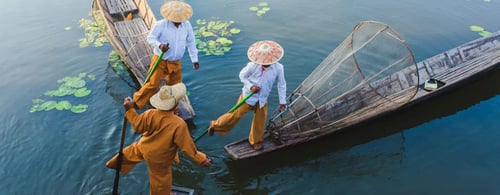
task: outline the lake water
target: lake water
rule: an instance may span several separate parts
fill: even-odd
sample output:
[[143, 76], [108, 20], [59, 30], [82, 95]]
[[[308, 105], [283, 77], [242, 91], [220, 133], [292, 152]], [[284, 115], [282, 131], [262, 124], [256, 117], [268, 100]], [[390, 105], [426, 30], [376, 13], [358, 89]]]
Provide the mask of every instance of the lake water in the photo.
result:
[[[437, 98], [411, 109], [347, 131], [261, 157], [243, 161], [231, 161], [223, 149], [226, 144], [247, 137], [251, 116], [247, 115], [229, 135], [202, 138], [196, 145], [213, 158], [213, 166], [204, 169], [184, 158], [179, 166], [174, 166], [174, 184], [195, 189], [200, 194], [500, 194], [500, 154], [500, 127], [500, 72], [494, 72], [452, 93]], [[101, 47], [80, 48], [78, 40], [85, 36], [84, 30], [78, 27], [78, 21], [83, 18], [90, 19], [91, 1], [38, 0], [24, 1], [0, 1], [1, 13], [0, 71], [2, 75], [0, 100], [3, 110], [0, 114], [0, 194], [111, 194], [115, 171], [105, 168], [104, 163], [118, 151], [123, 113], [122, 99], [136, 91], [129, 78], [118, 78], [108, 64], [108, 55], [113, 49], [109, 43]], [[481, 36], [469, 29], [473, 24], [493, 33], [500, 29], [500, 0], [482, 0], [400, 1], [390, 0], [368, 1], [357, 0], [267, 1], [271, 10], [260, 17], [248, 9], [260, 1], [238, 0], [214, 0], [210, 1], [187, 1], [195, 8], [191, 21], [216, 17], [222, 20], [233, 20], [242, 33], [234, 35], [232, 51], [223, 56], [200, 56], [200, 70], [193, 71], [185, 57], [184, 80], [190, 93], [190, 101], [196, 112], [195, 127], [191, 132], [196, 135], [205, 129], [209, 121], [228, 110], [236, 102], [241, 86], [237, 74], [247, 61], [246, 50], [251, 43], [265, 38], [280, 42], [286, 51], [283, 59], [289, 92], [295, 89], [307, 76], [351, 31], [359, 21], [374, 20], [388, 24], [404, 38], [414, 53], [417, 62]], [[90, 95], [81, 98], [71, 97], [48, 97], [43, 94], [62, 85], [57, 81], [67, 76], [74, 77], [80, 73], [94, 75], [96, 80], [88, 79], [85, 86], [92, 91]], [[148, 177], [146, 167], [143, 162], [119, 181], [121, 194], [148, 194]], [[66, 110], [55, 110], [29, 113], [34, 98], [89, 105], [85, 113], [76, 114]], [[129, 125], [126, 140], [126, 146], [140, 137], [133, 134]], [[148, 1], [159, 19], [159, 8], [164, 1]], [[277, 96], [274, 90], [269, 101], [271, 111], [277, 106]]]

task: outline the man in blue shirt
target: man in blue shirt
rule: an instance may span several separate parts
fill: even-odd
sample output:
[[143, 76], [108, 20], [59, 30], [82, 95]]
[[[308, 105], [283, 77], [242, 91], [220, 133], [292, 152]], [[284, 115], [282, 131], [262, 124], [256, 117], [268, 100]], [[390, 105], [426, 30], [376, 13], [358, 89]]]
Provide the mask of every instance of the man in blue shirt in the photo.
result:
[[277, 88], [279, 97], [280, 109], [282, 112], [286, 107], [286, 83], [283, 65], [278, 62], [282, 57], [284, 53], [283, 48], [276, 42], [268, 40], [264, 40], [255, 43], [250, 46], [247, 53], [250, 62], [240, 71], [239, 78], [243, 84], [242, 93], [239, 98], [238, 102], [253, 91], [253, 94], [245, 103], [232, 112], [224, 114], [214, 121], [210, 122], [208, 133], [210, 137], [216, 132], [223, 136], [229, 132], [247, 112], [253, 110], [254, 114], [248, 139], [250, 143], [255, 150], [261, 150], [264, 139], [264, 130], [268, 107], [267, 100], [275, 81], [277, 81]]

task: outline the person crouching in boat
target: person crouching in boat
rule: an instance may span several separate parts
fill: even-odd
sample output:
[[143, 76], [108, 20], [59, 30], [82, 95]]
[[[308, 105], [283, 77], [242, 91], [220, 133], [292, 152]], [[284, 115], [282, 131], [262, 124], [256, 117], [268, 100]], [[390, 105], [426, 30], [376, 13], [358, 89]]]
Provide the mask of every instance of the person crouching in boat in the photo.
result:
[[267, 100], [275, 81], [277, 81], [277, 88], [279, 97], [280, 109], [282, 112], [286, 107], [286, 83], [283, 65], [278, 62], [284, 55], [283, 48], [276, 42], [268, 40], [263, 40], [252, 44], [247, 51], [247, 55], [250, 61], [239, 73], [239, 78], [243, 84], [242, 93], [239, 98], [238, 102], [253, 91], [253, 95], [245, 101], [245, 103], [232, 112], [227, 113], [221, 116], [216, 120], [210, 122], [208, 133], [210, 137], [216, 132], [223, 136], [227, 134], [247, 112], [252, 111], [254, 114], [248, 140], [254, 150], [261, 150], [263, 147], [265, 122], [267, 117], [268, 105]]
[[[190, 5], [181, 1], [168, 1], [159, 9], [164, 19], [160, 20], [155, 23], [147, 37], [149, 44], [153, 46], [154, 54], [152, 58], [148, 73], [151, 74], [150, 79], [144, 84], [140, 90], [133, 94], [133, 98], [137, 108], [141, 109], [147, 104], [150, 97], [157, 92], [164, 77], [167, 85], [173, 85], [182, 82], [182, 66], [180, 61], [184, 54], [187, 47], [191, 61], [195, 70], [199, 70], [198, 51], [196, 47], [194, 33], [192, 25], [188, 20], [192, 15], [192, 9]], [[156, 69], [152, 74], [151, 72], [155, 62], [164, 51], [161, 61], [158, 64]]]
[[[174, 114], [174, 110], [181, 98], [185, 98], [186, 88], [182, 82], [174, 85], [161, 87], [160, 91], [151, 97], [150, 104], [157, 109], [150, 109], [139, 115], [134, 108], [134, 103], [130, 97], [126, 97], [123, 104], [126, 110], [125, 116], [131, 124], [135, 133], [143, 134], [139, 140], [124, 148], [120, 172], [126, 174], [138, 163], [145, 161], [149, 170], [150, 188], [150, 194], [155, 195], [163, 195], [171, 193], [172, 183], [172, 165], [175, 158], [178, 163], [178, 157], [177, 153], [178, 148], [192, 160], [202, 166], [207, 166], [211, 165], [211, 160], [203, 153], [197, 150], [189, 132], [187, 125], [183, 119]], [[114, 155], [106, 164], [107, 168], [117, 169], [118, 165], [118, 155]]]

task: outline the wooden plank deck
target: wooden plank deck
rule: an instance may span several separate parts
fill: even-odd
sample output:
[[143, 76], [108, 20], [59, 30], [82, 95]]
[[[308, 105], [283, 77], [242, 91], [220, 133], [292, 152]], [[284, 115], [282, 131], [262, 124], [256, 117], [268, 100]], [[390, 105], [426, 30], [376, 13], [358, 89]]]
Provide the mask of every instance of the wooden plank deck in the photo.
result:
[[[252, 150], [246, 138], [229, 144], [224, 147], [230, 157], [237, 160], [249, 158], [274, 151], [283, 148], [316, 139], [329, 134], [366, 121], [375, 119], [381, 116], [408, 108], [426, 100], [454, 89], [464, 83], [480, 76], [495, 68], [500, 66], [500, 30], [490, 36], [474, 40], [442, 53], [429, 58], [417, 64], [419, 75], [418, 79], [415, 75], [409, 75], [414, 71], [403, 70], [395, 76], [391, 76], [389, 80], [379, 83], [384, 83], [393, 87], [396, 80], [402, 86], [412, 83], [418, 82], [420, 87], [411, 101], [401, 107], [396, 107], [385, 112], [378, 112], [377, 107], [383, 107], [389, 105], [383, 103], [369, 109], [364, 110], [360, 110], [347, 116], [331, 127], [315, 131], [307, 132], [298, 132], [294, 135], [289, 135], [281, 144], [272, 140], [268, 132], [266, 132], [263, 150], [258, 151]], [[445, 82], [447, 84], [431, 92], [423, 90], [423, 83], [430, 78], [435, 78]]]
[[109, 14], [114, 17], [122, 17], [126, 16], [130, 13], [137, 13], [138, 11], [138, 9], [136, 5], [133, 0], [105, 0], [106, 5], [109, 11]]

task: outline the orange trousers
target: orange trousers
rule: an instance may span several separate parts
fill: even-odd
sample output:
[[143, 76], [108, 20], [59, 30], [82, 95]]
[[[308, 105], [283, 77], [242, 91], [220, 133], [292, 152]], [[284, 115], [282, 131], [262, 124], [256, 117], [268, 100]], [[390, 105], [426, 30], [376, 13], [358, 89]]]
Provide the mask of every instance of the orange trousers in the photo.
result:
[[[265, 122], [267, 115], [268, 107], [267, 102], [261, 109], [258, 102], [255, 106], [251, 106], [245, 103], [231, 113], [226, 113], [222, 115], [217, 119], [213, 121], [211, 121], [210, 126], [212, 128], [221, 135], [224, 136], [232, 130], [243, 116], [250, 111], [253, 110], [254, 114], [250, 131], [248, 139], [250, 144], [253, 145], [258, 143], [262, 143], [264, 140], [264, 130]], [[237, 101], [239, 102], [244, 98], [242, 93]]]
[[[173, 85], [182, 82], [182, 67], [180, 61], [174, 61], [160, 60], [155, 71], [152, 74], [149, 79], [149, 81], [142, 86], [139, 91], [135, 92], [133, 96], [133, 99], [140, 110], [142, 108], [148, 103], [150, 98], [157, 92], [162, 81], [165, 77], [166, 85]], [[153, 55], [151, 63], [148, 71], [148, 75], [150, 73], [153, 67], [156, 60], [159, 56], [157, 55]]]
[[[146, 156], [140, 152], [137, 142], [135, 142], [128, 146], [123, 149], [123, 154], [121, 168], [120, 172], [125, 175], [134, 168], [136, 164], [145, 161], [147, 165], [149, 173], [150, 185], [150, 195], [170, 195], [172, 186], [172, 162], [166, 158], [158, 159], [153, 156], [152, 157]], [[107, 168], [117, 169], [118, 155], [114, 155], [106, 164]]]

